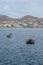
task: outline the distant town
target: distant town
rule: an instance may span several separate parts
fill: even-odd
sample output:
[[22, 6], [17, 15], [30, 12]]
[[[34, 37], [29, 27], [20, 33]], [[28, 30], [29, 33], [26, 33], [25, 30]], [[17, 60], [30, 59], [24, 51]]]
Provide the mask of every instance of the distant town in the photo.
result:
[[0, 15], [0, 28], [3, 27], [15, 27], [16, 29], [16, 27], [20, 28], [24, 27], [28, 28], [26, 27], [32, 27], [30, 28], [35, 27], [33, 28], [38, 27], [43, 27], [43, 18], [34, 17], [34, 16], [27, 15], [21, 18], [16, 19], [15, 17], [15, 19], [5, 15]]

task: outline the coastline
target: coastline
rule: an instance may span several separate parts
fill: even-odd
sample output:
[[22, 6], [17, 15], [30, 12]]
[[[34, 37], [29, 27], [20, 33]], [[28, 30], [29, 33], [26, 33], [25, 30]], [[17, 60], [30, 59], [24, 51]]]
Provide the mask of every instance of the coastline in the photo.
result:
[[43, 27], [6, 27], [8, 26], [5, 27], [4, 26], [0, 27], [1, 28], [43, 28]]

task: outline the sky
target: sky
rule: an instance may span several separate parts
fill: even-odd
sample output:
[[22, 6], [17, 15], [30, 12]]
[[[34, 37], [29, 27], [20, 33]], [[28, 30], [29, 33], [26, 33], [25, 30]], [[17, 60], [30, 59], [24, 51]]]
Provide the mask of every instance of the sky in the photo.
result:
[[43, 19], [43, 0], [0, 0], [0, 15], [5, 15], [15, 18], [19, 18], [26, 15], [30, 15], [38, 17], [42, 17]]

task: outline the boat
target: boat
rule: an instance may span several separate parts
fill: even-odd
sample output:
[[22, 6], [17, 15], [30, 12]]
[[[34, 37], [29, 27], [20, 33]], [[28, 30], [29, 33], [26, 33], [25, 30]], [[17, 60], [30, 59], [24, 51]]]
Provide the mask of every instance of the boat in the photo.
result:
[[34, 44], [36, 42], [32, 39], [27, 39], [26, 42], [26, 44]]
[[7, 38], [11, 38], [12, 34], [13, 33], [8, 33], [7, 36]]

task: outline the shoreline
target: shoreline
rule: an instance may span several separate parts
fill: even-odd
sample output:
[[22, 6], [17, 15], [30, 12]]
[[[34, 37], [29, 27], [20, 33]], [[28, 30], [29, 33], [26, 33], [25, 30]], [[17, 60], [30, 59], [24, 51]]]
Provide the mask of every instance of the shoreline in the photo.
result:
[[0, 27], [1, 28], [43, 28], [43, 27], [6, 27], [2, 26], [4, 27]]

